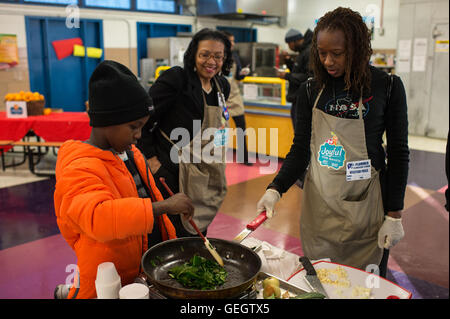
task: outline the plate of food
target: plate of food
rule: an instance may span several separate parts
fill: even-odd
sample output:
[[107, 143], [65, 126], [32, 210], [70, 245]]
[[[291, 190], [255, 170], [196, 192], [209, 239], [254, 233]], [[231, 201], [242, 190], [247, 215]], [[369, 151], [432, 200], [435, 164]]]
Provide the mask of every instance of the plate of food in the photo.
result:
[[257, 299], [323, 299], [326, 297], [319, 293], [305, 291], [292, 284], [291, 284], [280, 278], [271, 274], [264, 272], [259, 272], [256, 278], [255, 287], [257, 293], [256, 296]]
[[[352, 267], [336, 263], [325, 261], [318, 261], [313, 263], [315, 269], [318, 277], [322, 284], [330, 299], [412, 299], [412, 293], [396, 284], [375, 274], [371, 273]], [[286, 281], [306, 291], [311, 291], [311, 289], [305, 280], [306, 271], [303, 267], [289, 277]]]

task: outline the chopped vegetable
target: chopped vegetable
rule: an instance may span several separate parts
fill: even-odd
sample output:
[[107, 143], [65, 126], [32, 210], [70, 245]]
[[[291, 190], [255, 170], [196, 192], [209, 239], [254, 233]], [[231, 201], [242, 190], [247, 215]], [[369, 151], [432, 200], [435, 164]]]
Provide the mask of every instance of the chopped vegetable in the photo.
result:
[[273, 295], [277, 299], [281, 297], [281, 291], [279, 285], [279, 281], [277, 278], [273, 277], [269, 277], [265, 279], [264, 278], [263, 285], [264, 289], [263, 290], [263, 298], [267, 299], [271, 299], [273, 298], [269, 298]]
[[263, 280], [263, 288], [270, 285], [275, 287], [279, 287], [280, 284], [278, 279], [275, 277], [267, 277], [267, 278]]
[[185, 287], [193, 289], [208, 290], [213, 290], [225, 283], [227, 276], [226, 270], [217, 263], [197, 255], [194, 255], [189, 262], [187, 262], [182, 265], [173, 267], [169, 271], [169, 276], [177, 281]]
[[263, 298], [266, 299], [272, 299], [271, 296], [273, 296], [277, 299], [279, 299], [281, 295], [281, 292], [279, 287], [277, 286], [267, 285], [263, 290]]

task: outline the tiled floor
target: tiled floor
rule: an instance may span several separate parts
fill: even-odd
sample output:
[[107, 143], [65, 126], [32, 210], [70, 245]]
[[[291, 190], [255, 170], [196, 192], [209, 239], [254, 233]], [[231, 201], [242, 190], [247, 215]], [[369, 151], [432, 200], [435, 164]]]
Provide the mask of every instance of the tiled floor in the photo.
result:
[[[9, 168], [0, 175], [0, 298], [52, 298], [53, 290], [56, 285], [70, 279], [77, 258], [59, 233], [54, 216], [53, 201], [54, 179], [32, 176], [24, 166], [16, 169]], [[406, 234], [403, 240], [391, 250], [388, 278], [411, 291], [415, 299], [427, 299], [432, 298], [449, 299], [449, 214], [444, 208], [444, 194], [447, 184], [444, 167], [445, 141], [421, 138], [410, 137], [411, 159], [403, 222]], [[227, 167], [227, 178], [229, 185], [229, 192], [217, 216], [208, 230], [208, 237], [231, 239], [256, 215], [255, 210], [256, 204], [268, 184], [273, 178], [275, 174], [264, 174], [260, 164], [249, 167], [231, 162]], [[250, 235], [299, 255], [302, 251], [299, 235], [300, 206], [302, 191], [294, 185], [283, 197], [277, 206], [277, 215]]]

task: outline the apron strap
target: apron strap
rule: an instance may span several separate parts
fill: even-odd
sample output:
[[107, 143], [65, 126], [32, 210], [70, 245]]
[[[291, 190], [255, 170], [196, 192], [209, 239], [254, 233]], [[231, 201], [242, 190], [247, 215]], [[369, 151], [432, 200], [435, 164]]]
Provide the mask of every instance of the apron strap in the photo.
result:
[[180, 150], [180, 148], [164, 133], [166, 132], [163, 132], [160, 128], [159, 130], [160, 132], [164, 138], [168, 141], [174, 146], [178, 149], [176, 150]]
[[358, 104], [358, 111], [359, 119], [363, 120], [362, 105], [363, 105], [362, 94], [363, 90], [362, 92], [362, 87], [361, 89], [361, 94]]
[[314, 103], [313, 107], [314, 109], [317, 105], [323, 91], [325, 87], [325, 85], [323, 85], [316, 98]]

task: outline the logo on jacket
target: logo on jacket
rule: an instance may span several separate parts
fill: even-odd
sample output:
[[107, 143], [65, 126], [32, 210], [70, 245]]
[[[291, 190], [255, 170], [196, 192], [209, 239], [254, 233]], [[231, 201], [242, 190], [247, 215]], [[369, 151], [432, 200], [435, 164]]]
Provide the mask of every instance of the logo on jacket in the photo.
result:
[[332, 131], [331, 133], [332, 137], [328, 139], [320, 146], [318, 161], [320, 165], [337, 170], [344, 166], [345, 159], [346, 153], [344, 148], [339, 143], [338, 137]]

